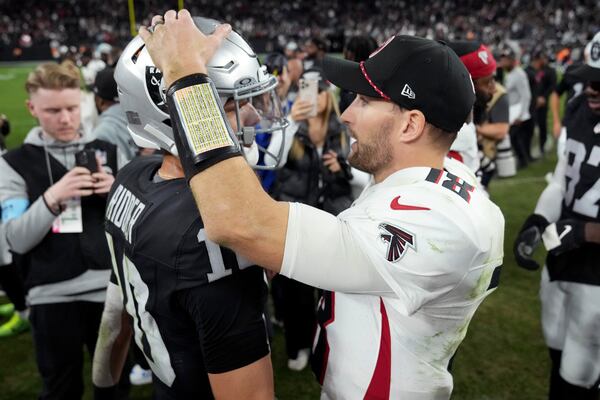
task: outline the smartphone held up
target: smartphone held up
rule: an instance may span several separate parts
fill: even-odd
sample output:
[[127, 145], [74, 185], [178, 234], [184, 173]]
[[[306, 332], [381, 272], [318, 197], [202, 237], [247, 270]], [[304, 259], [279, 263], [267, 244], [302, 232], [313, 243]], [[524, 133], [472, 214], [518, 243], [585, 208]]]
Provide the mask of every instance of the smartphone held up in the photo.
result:
[[312, 117], [316, 116], [317, 112], [317, 105], [318, 89], [319, 81], [321, 78], [319, 72], [306, 72], [303, 76], [299, 81], [299, 87], [298, 96], [299, 98], [312, 104], [312, 110], [308, 116]]
[[92, 173], [98, 172], [98, 164], [95, 151], [90, 149], [83, 149], [75, 154], [75, 162], [76, 166], [82, 167], [86, 168]]

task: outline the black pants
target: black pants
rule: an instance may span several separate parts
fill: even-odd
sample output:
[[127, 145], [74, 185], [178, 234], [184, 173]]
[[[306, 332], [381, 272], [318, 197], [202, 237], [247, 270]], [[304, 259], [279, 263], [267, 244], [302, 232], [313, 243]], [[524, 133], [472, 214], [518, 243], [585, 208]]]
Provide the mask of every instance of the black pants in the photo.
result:
[[83, 393], [83, 347], [85, 346], [92, 359], [96, 343], [103, 307], [103, 303], [79, 302], [71, 302], [32, 306], [30, 316], [33, 334], [37, 365], [43, 382], [43, 388], [38, 400], [60, 399], [65, 400], [80, 400]]
[[539, 132], [539, 140], [540, 150], [542, 155], [544, 154], [544, 150], [545, 144], [547, 140], [547, 121], [548, 109], [545, 105], [545, 107], [541, 107], [537, 109], [535, 114], [536, 122]]
[[529, 120], [522, 122], [518, 125], [511, 125], [509, 132], [512, 147], [517, 157], [518, 163], [520, 168], [526, 167], [532, 159], [530, 152], [533, 134], [534, 122], [531, 117]]
[[22, 277], [19, 270], [15, 264], [11, 264], [4, 266], [0, 266], [0, 285], [5, 292], [7, 297], [14, 305], [16, 311], [22, 311], [26, 310], [25, 292]]
[[286, 350], [288, 358], [293, 359], [297, 357], [299, 350], [312, 347], [312, 343], [316, 322], [315, 288], [277, 274], [276, 278], [282, 290], [282, 301], [284, 330], [286, 343]]
[[549, 395], [548, 400], [598, 400], [600, 397], [600, 391], [596, 388], [589, 389], [574, 385], [566, 381], [561, 377], [559, 372], [561, 363], [562, 351], [549, 348], [549, 351], [552, 364], [550, 382]]

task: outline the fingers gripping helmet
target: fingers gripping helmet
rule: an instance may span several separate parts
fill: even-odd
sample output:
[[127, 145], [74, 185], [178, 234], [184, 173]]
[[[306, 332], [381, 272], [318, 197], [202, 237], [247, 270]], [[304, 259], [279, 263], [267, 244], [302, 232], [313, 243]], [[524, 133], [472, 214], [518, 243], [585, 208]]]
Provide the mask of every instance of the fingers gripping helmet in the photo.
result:
[[[282, 113], [280, 101], [275, 91], [277, 79], [266, 71], [266, 67], [261, 66], [256, 55], [247, 42], [233, 30], [223, 42], [207, 66], [209, 76], [214, 82], [223, 106], [229, 101], [235, 104], [236, 119], [238, 128], [236, 133], [241, 145], [249, 146], [253, 144], [255, 135], [260, 133], [274, 135], [281, 135], [281, 144], [277, 149], [268, 151], [264, 146], [258, 146], [259, 150], [270, 157], [262, 157], [269, 160], [269, 164], [253, 167], [259, 169], [273, 169], [278, 167], [282, 158], [285, 138], [284, 131], [288, 123]], [[166, 101], [166, 89], [161, 72], [154, 64], [141, 38], [137, 36], [127, 45], [120, 58], [115, 71], [120, 102], [127, 116], [129, 130], [135, 143], [141, 147], [167, 150], [171, 154], [178, 155], [175, 143]], [[261, 118], [257, 125], [243, 127], [242, 108], [246, 102], [251, 102]], [[195, 16], [194, 21], [197, 27], [205, 34], [211, 34], [220, 22]]]

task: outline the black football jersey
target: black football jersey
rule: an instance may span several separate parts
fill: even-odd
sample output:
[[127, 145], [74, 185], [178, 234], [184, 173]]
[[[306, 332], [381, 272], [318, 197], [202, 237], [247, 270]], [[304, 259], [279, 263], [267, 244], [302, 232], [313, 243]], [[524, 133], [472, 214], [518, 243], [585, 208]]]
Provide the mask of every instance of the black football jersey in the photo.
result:
[[[125, 308], [132, 318], [136, 343], [142, 350], [155, 376], [155, 387], [160, 398], [212, 398], [206, 372], [219, 373], [244, 366], [269, 353], [262, 313], [264, 305], [265, 286], [263, 269], [252, 265], [231, 251], [207, 240], [201, 218], [185, 179], [178, 179], [155, 182], [154, 177], [161, 163], [161, 157], [150, 156], [135, 159], [120, 171], [109, 195], [106, 213], [106, 231], [113, 262], [113, 278], [122, 290]], [[243, 333], [245, 340], [242, 347], [236, 345]]]
[[[595, 222], [600, 222], [600, 116], [592, 112], [587, 103], [587, 97], [581, 94], [568, 103], [563, 121], [567, 134], [565, 153], [567, 165], [565, 172], [565, 192], [562, 203], [561, 219], [572, 219]], [[547, 262], [552, 280], [561, 280], [600, 285], [600, 271], [598, 257], [600, 253], [600, 245], [590, 243], [584, 245], [577, 249], [558, 256], [549, 254]]]

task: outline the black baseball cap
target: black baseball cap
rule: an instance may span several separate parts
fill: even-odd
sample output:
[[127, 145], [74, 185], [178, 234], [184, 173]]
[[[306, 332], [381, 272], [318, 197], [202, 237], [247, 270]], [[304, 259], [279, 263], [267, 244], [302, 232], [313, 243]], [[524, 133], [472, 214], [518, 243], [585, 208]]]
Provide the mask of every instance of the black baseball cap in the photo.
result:
[[97, 73], [92, 89], [95, 94], [99, 97], [106, 100], [118, 102], [119, 101], [117, 89], [117, 84], [114, 78], [114, 68], [108, 67]]
[[416, 109], [422, 112], [428, 122], [445, 131], [456, 132], [462, 127], [472, 109], [475, 99], [474, 87], [468, 71], [455, 52], [442, 41], [435, 41], [415, 36], [399, 35], [391, 38], [365, 60], [359, 63], [347, 60], [326, 56], [323, 63], [324, 76], [338, 87], [366, 96], [385, 99], [393, 102], [406, 109]]

